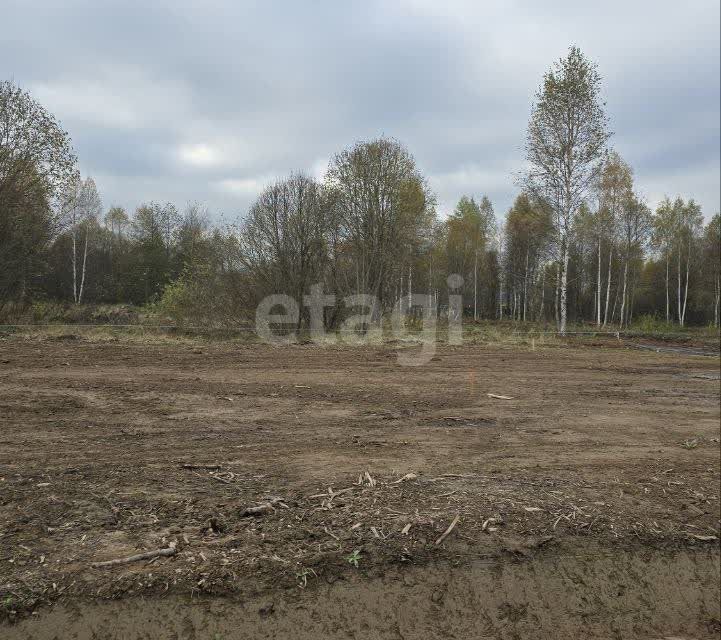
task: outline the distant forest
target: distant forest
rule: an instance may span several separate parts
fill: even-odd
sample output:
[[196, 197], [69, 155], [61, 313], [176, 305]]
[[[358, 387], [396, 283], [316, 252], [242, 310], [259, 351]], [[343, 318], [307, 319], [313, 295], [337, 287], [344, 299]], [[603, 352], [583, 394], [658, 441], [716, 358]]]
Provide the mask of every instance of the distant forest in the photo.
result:
[[426, 294], [441, 311], [447, 304], [449, 273], [463, 276], [464, 315], [469, 319], [502, 319], [554, 323], [563, 331], [567, 322], [586, 322], [603, 327], [627, 327], [643, 315], [668, 323], [719, 326], [721, 228], [718, 212], [704, 222], [704, 213], [692, 197], [666, 198], [652, 211], [636, 188], [632, 167], [612, 149], [595, 66], [575, 47], [545, 75], [536, 95], [526, 137], [526, 166], [519, 167], [518, 194], [512, 207], [500, 217], [489, 198], [461, 195], [453, 211], [439, 214], [432, 191], [410, 152], [398, 140], [383, 138], [357, 143], [333, 156], [321, 182], [299, 172], [267, 186], [237, 224], [218, 224], [202, 204], [147, 203], [130, 212], [115, 204], [106, 208], [94, 180], [80, 175], [69, 136], [47, 110], [13, 82], [0, 83], [0, 308], [50, 300], [89, 303], [154, 304], [176, 319], [227, 325], [253, 318], [257, 303], [269, 293], [286, 293], [300, 300], [316, 282], [338, 297], [337, 307], [327, 309], [326, 325], [336, 327], [347, 313], [341, 298], [360, 292], [377, 296], [379, 317], [410, 291]]

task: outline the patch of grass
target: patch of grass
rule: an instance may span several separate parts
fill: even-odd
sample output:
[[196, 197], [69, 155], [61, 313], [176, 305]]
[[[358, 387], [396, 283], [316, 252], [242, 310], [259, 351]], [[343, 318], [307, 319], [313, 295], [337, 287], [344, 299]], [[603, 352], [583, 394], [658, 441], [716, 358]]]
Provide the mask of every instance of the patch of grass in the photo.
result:
[[295, 577], [298, 582], [298, 586], [304, 589], [307, 585], [309, 576], [317, 576], [316, 572], [312, 569], [304, 568], [301, 571], [297, 572]]
[[358, 569], [360, 561], [362, 557], [359, 550], [355, 549], [352, 553], [348, 555], [345, 559], [348, 563], [353, 565], [353, 566]]
[[679, 331], [679, 327], [653, 315], [643, 315], [635, 318], [630, 328], [632, 331], [636, 331], [644, 333], [667, 333]]

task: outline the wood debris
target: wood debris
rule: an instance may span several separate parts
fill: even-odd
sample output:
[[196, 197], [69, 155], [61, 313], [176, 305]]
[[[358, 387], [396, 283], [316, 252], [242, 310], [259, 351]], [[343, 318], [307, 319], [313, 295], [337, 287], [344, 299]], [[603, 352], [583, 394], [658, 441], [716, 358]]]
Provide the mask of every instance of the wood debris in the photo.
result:
[[174, 556], [177, 552], [175, 545], [171, 545], [171, 546], [141, 553], [121, 558], [106, 561], [91, 563], [92, 568], [102, 568], [127, 564], [139, 561], [153, 559], [159, 557], [169, 557]]
[[441, 544], [452, 531], [460, 519], [460, 515], [456, 515], [455, 517], [449, 526], [440, 537], [436, 540], [435, 545], [437, 546]]

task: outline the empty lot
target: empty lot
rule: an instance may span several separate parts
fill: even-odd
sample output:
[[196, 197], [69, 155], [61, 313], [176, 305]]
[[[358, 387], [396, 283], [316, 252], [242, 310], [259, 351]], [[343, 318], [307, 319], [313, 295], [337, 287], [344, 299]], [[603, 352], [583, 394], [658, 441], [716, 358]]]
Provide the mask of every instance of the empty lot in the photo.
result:
[[[397, 580], [402, 587], [410, 572], [428, 571], [449, 588], [454, 568], [467, 580], [480, 560], [514, 567], [531, 562], [555, 563], [570, 557], [598, 558], [623, 553], [665, 566], [687, 562], [685, 619], [698, 637], [718, 626], [719, 456], [719, 359], [630, 349], [614, 342], [594, 346], [557, 343], [540, 348], [484, 346], [441, 347], [428, 366], [400, 367], [393, 346], [321, 348], [310, 344], [281, 348], [233, 343], [98, 341], [69, 336], [59, 339], [7, 336], [0, 343], [0, 589], [2, 616], [18, 638], [38, 634], [49, 604], [127, 599], [131, 596], [204, 599], [211, 594], [274, 605], [251, 614], [274, 625], [287, 602], [308, 602], [323, 590]], [[615, 608], [614, 580], [634, 584], [620, 569], [616, 579], [606, 576], [607, 600], [590, 604], [603, 629], [603, 610], [644, 633], [672, 631], [647, 597], [638, 617], [626, 622]], [[488, 634], [510, 634], [539, 622], [529, 599], [521, 616], [518, 602], [498, 602], [484, 620]], [[93, 569], [92, 563], [171, 546], [178, 551], [173, 557]], [[434, 586], [428, 591], [434, 607], [453, 601]], [[269, 502], [273, 507], [261, 516], [248, 516], [243, 510]], [[65, 612], [64, 624], [82, 614]], [[425, 634], [442, 633], [429, 622]], [[454, 529], [436, 544], [456, 517]]]

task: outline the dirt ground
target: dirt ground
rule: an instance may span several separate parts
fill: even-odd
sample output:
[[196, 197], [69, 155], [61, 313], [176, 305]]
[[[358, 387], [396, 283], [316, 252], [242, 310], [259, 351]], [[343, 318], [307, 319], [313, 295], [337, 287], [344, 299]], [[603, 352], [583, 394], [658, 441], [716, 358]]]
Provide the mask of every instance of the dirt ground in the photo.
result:
[[[395, 346], [356, 347], [297, 345], [282, 348], [238, 343], [91, 341], [80, 336], [55, 339], [7, 335], [0, 339], [0, 576], [0, 636], [46, 615], [54, 602], [71, 622], [77, 604], [131, 598], [207, 598], [211, 593], [259, 604], [252, 612], [257, 620], [278, 620], [282, 602], [305, 602], [333, 587], [347, 589], [378, 580], [383, 593], [425, 568], [451, 583], [454, 567], [468, 584], [477, 562], [509, 567], [541, 562], [547, 571], [565, 558], [591, 557], [620, 574], [634, 562], [646, 563], [661, 576], [675, 562], [692, 563], [677, 604], [692, 602], [673, 630], [673, 589], [656, 602], [640, 593], [636, 606], [651, 607], [642, 626], [631, 624], [623, 638], [693, 628], [694, 638], [719, 632], [719, 358], [625, 348], [621, 343], [440, 347], [429, 365], [400, 367]], [[483, 623], [487, 637], [526, 637], [529, 610], [496, 598]], [[593, 606], [609, 636], [618, 623], [613, 571], [603, 581], [608, 593]], [[449, 635], [436, 587], [427, 596], [441, 637], [484, 637], [471, 625], [469, 635]], [[174, 555], [107, 567], [91, 564], [162, 548]], [[638, 567], [623, 579], [631, 585], [644, 576]], [[264, 514], [250, 515], [245, 509], [264, 505]]]

